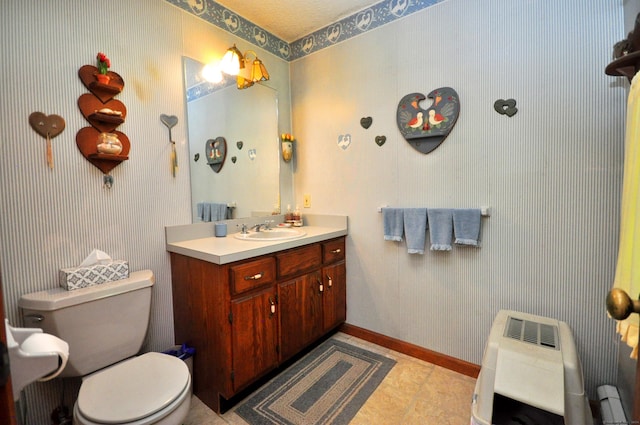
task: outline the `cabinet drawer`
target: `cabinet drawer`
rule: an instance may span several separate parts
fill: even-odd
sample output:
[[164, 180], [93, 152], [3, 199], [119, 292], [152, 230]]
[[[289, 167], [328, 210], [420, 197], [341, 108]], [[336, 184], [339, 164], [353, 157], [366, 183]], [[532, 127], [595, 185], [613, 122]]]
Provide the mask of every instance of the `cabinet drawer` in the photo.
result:
[[244, 292], [271, 282], [275, 281], [275, 259], [271, 257], [262, 259], [230, 267], [232, 292], [236, 294]]
[[315, 244], [304, 247], [291, 250], [277, 255], [278, 273], [278, 277], [283, 277], [290, 276], [310, 271], [320, 266], [322, 259], [322, 252], [320, 244]]
[[330, 241], [323, 243], [323, 263], [329, 263], [346, 259], [345, 258], [345, 241], [344, 237], [339, 239]]

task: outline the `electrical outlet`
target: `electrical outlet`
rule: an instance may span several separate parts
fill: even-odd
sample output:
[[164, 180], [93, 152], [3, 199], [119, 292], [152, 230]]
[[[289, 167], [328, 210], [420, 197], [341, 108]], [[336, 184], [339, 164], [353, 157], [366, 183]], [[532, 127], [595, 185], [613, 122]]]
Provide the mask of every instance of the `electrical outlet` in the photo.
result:
[[303, 204], [304, 208], [310, 208], [311, 206], [311, 198], [310, 194], [304, 194], [303, 197]]

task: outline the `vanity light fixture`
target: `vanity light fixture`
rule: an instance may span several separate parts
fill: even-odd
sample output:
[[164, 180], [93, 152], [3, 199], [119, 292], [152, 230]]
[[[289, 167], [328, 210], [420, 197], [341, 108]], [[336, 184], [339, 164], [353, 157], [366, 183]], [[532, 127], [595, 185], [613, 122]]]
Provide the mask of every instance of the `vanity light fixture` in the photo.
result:
[[[235, 45], [229, 48], [221, 60], [220, 67], [221, 71], [230, 75], [236, 75], [237, 89], [245, 89], [250, 87], [256, 82], [269, 80], [269, 74], [261, 60], [257, 56], [255, 52], [250, 50], [246, 51], [243, 55]], [[248, 58], [249, 54], [253, 55], [253, 61]], [[249, 64], [252, 66], [247, 66]]]

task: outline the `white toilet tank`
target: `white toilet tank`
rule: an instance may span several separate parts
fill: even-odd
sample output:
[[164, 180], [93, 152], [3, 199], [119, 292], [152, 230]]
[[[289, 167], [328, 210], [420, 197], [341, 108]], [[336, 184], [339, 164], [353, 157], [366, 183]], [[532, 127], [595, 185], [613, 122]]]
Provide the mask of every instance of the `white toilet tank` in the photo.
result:
[[59, 376], [64, 377], [83, 376], [139, 353], [145, 338], [149, 323], [151, 304], [151, 288], [155, 281], [152, 270], [143, 270], [131, 273], [129, 278], [71, 291], [59, 288], [23, 295], [17, 303], [23, 312], [24, 325], [30, 327], [40, 327], [46, 332], [61, 338], [69, 344], [69, 358], [67, 366]]

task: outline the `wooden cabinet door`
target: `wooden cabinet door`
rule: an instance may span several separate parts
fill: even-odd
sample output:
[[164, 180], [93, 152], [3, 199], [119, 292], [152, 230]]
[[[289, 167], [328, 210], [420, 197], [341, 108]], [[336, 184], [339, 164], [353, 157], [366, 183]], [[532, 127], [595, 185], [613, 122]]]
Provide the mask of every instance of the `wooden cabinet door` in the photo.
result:
[[275, 285], [271, 285], [258, 292], [231, 300], [232, 368], [232, 383], [234, 391], [241, 389], [254, 380], [277, 366], [278, 362], [277, 346], [278, 328], [278, 316]]
[[322, 269], [323, 287], [323, 327], [324, 332], [331, 330], [340, 324], [346, 321], [346, 267], [344, 261], [333, 265], [327, 266]]
[[281, 361], [285, 361], [300, 351], [323, 334], [322, 318], [322, 298], [320, 285], [322, 284], [320, 272], [316, 271], [292, 280], [283, 282], [278, 285], [278, 298], [280, 310], [281, 330]]

